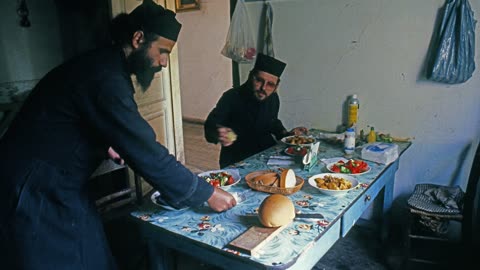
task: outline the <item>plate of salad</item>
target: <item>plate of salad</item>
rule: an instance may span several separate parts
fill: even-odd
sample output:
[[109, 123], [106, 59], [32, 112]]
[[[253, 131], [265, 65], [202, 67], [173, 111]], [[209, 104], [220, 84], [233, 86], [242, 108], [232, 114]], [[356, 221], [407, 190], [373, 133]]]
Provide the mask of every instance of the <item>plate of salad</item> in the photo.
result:
[[217, 170], [209, 171], [198, 174], [198, 176], [202, 178], [213, 186], [218, 187], [224, 188], [229, 187], [236, 184], [240, 181], [241, 178], [238, 170], [236, 169], [224, 169], [222, 170]]
[[339, 173], [353, 175], [361, 175], [369, 172], [370, 170], [369, 164], [365, 162], [366, 161], [355, 159], [351, 159], [347, 160], [340, 160], [336, 162], [331, 163], [326, 166], [327, 170], [334, 173]]

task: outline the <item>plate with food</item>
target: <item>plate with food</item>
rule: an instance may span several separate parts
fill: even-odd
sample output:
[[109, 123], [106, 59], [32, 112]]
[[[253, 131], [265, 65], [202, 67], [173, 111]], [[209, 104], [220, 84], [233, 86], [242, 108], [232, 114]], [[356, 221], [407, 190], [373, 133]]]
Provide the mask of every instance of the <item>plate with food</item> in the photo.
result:
[[281, 139], [282, 142], [288, 145], [293, 146], [302, 146], [304, 147], [309, 146], [317, 141], [316, 140], [315, 138], [311, 136], [299, 135], [294, 135], [292, 136], [288, 136]]
[[217, 187], [226, 188], [234, 185], [238, 183], [241, 179], [241, 177], [238, 170], [236, 169], [224, 169], [222, 170], [218, 170], [208, 171], [198, 174], [198, 176], [202, 178], [213, 186]]
[[317, 139], [318, 139], [330, 144], [343, 144], [345, 135], [344, 134], [344, 133], [323, 132], [319, 132], [321, 133], [317, 134]]
[[308, 148], [300, 146], [288, 146], [284, 151], [285, 154], [291, 156], [298, 157], [302, 157], [306, 155], [308, 151]]
[[348, 160], [340, 160], [336, 162], [331, 163], [326, 166], [327, 170], [333, 173], [347, 174], [354, 175], [361, 175], [369, 172], [370, 170], [368, 163], [362, 160], [354, 159], [350, 159]]
[[328, 195], [336, 196], [345, 194], [349, 191], [355, 189], [359, 184], [358, 180], [356, 180], [353, 176], [335, 173], [324, 173], [318, 174], [313, 176], [309, 178], [308, 183], [313, 187], [317, 189], [322, 193]]

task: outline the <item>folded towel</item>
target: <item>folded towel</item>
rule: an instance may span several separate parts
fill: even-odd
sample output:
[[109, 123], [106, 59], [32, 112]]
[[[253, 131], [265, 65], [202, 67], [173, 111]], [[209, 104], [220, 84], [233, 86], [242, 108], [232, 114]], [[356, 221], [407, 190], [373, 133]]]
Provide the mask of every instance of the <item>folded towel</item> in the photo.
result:
[[425, 190], [424, 194], [430, 198], [432, 202], [447, 209], [460, 209], [461, 206], [460, 206], [456, 200], [461, 192], [464, 192], [458, 187], [433, 187], [435, 188], [430, 188], [426, 190]]

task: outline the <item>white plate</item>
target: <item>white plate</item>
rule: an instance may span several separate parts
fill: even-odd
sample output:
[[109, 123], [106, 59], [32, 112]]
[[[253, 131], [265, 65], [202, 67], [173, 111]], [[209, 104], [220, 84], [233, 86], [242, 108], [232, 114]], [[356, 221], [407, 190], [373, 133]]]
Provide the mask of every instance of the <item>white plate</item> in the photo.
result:
[[337, 140], [343, 141], [345, 136], [344, 133], [338, 133], [324, 132], [320, 132], [317, 136], [318, 139]]
[[[288, 145], [293, 146], [299, 146], [308, 147], [312, 144], [316, 142], [316, 140], [313, 136], [309, 136], [301, 135], [297, 136], [293, 135], [294, 136], [288, 136], [281, 139], [282, 142]], [[287, 141], [290, 141], [293, 137], [308, 138], [314, 140], [310, 143], [302, 144], [294, 144]]]
[[160, 198], [161, 194], [159, 191], [155, 191], [151, 196], [151, 201], [155, 204], [167, 210], [173, 211], [177, 211], [187, 209], [190, 207], [186, 207], [181, 209], [177, 209], [169, 205], [165, 202], [162, 200], [159, 201], [158, 198], [159, 196]]
[[330, 163], [326, 165], [327, 170], [333, 173], [344, 175], [362, 175], [367, 173], [370, 172], [371, 168], [368, 166], [366, 171], [365, 171], [361, 173], [348, 174], [348, 173], [335, 172], [330, 168], [334, 167], [332, 166], [338, 162], [332, 162], [334, 163]]
[[[320, 191], [322, 193], [328, 195], [337, 196], [346, 194], [347, 192], [356, 188], [359, 184], [358, 180], [357, 180], [352, 176], [343, 174], [333, 173], [321, 173], [323, 174], [318, 174], [313, 176], [308, 179], [308, 183], [313, 187]], [[322, 178], [326, 176], [330, 176], [335, 177], [342, 178], [351, 182], [352, 184], [352, 188], [348, 189], [341, 190], [337, 190], [325, 189], [318, 187], [315, 181], [316, 178]]]
[[232, 175], [233, 179], [234, 179], [234, 183], [229, 185], [223, 186], [220, 188], [227, 188], [236, 184], [241, 180], [241, 177], [239, 173], [238, 169], [224, 169], [222, 170], [216, 170], [208, 171], [198, 174], [199, 177], [208, 176], [212, 173], [216, 173], [225, 172], [231, 175]]

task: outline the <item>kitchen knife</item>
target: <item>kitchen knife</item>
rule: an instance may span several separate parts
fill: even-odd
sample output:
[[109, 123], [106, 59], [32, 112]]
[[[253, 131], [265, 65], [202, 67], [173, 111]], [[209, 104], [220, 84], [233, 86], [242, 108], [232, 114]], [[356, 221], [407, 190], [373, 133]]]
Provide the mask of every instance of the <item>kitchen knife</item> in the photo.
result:
[[[318, 213], [296, 213], [295, 215], [295, 219], [323, 219], [324, 217], [322, 214]], [[251, 213], [247, 213], [241, 216], [250, 217], [257, 217], [258, 215], [259, 214]]]

